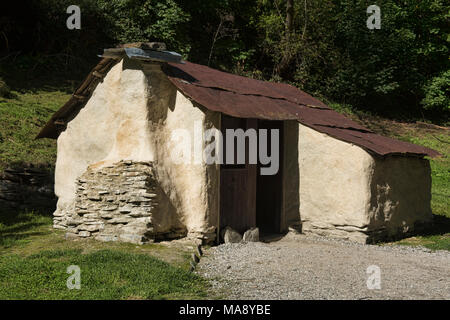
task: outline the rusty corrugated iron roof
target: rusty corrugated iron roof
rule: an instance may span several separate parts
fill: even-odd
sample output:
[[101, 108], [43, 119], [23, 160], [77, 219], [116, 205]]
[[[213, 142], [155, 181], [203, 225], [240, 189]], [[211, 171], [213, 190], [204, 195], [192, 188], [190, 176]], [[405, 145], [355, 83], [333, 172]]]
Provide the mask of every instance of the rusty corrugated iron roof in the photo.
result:
[[[163, 69], [169, 79], [184, 95], [210, 110], [220, 112], [235, 117], [265, 119], [270, 120], [295, 120], [315, 130], [331, 136], [337, 139], [357, 145], [368, 151], [382, 156], [393, 154], [412, 156], [438, 156], [439, 153], [431, 149], [379, 135], [340, 114], [310, 95], [288, 84], [267, 82], [244, 77], [220, 71], [204, 66], [187, 62], [183, 64], [167, 63]], [[107, 73], [119, 60], [115, 59], [103, 58], [92, 71], [66, 104], [53, 115], [36, 138], [57, 138], [64, 127], [65, 122], [83, 107], [98, 84]]]
[[434, 157], [441, 154], [432, 149], [386, 137], [377, 134], [333, 110], [322, 102], [308, 94], [288, 84], [261, 81], [223, 72], [201, 65], [186, 62], [185, 64], [167, 64], [164, 70], [173, 84], [185, 95], [210, 110], [219, 112], [236, 117], [275, 120], [295, 120], [315, 130], [331, 136], [337, 139], [357, 145], [370, 152], [383, 156], [391, 154]]

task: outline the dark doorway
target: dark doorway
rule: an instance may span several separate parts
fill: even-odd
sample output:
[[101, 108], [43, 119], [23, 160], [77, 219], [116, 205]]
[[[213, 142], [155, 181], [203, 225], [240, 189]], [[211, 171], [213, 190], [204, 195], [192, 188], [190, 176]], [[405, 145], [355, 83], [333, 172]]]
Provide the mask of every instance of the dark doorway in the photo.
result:
[[270, 138], [270, 130], [277, 129], [279, 130], [279, 165], [277, 173], [273, 175], [260, 175], [262, 164], [258, 162], [256, 211], [256, 224], [262, 235], [267, 234], [280, 233], [281, 229], [281, 219], [283, 192], [283, 171], [282, 173], [283, 165], [283, 121], [274, 121], [258, 120], [258, 129], [267, 129], [269, 133], [268, 136], [268, 152], [270, 153], [272, 142]]
[[[274, 175], [261, 175], [261, 167], [268, 167], [259, 162], [259, 149], [258, 153], [258, 164], [250, 164], [248, 160], [249, 140], [246, 138], [246, 159], [245, 164], [226, 164], [221, 165], [220, 192], [220, 229], [229, 226], [242, 234], [251, 227], [257, 226], [262, 234], [279, 233], [281, 228], [281, 219], [283, 192], [282, 188], [283, 138], [283, 121], [275, 121], [235, 118], [223, 114], [221, 124], [224, 146], [226, 151], [226, 129], [264, 129], [268, 129], [268, 157], [272, 156], [270, 152], [272, 143], [270, 129], [279, 129], [279, 163], [278, 172]], [[224, 152], [224, 161], [226, 158], [226, 152]], [[235, 159], [237, 150], [235, 148]]]

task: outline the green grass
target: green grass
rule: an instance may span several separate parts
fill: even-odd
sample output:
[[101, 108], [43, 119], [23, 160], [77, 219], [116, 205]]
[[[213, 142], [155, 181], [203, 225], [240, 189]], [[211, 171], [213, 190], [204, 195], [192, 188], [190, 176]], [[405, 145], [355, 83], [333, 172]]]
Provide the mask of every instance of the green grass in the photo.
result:
[[6, 167], [19, 163], [32, 163], [36, 165], [53, 166], [56, 158], [56, 140], [44, 139], [35, 140], [34, 138], [53, 113], [58, 109], [69, 99], [70, 95], [63, 90], [52, 91], [40, 90], [38, 91], [29, 91], [23, 92], [13, 91], [14, 98], [0, 98], [0, 171]]
[[[184, 246], [168, 246], [161, 244], [147, 244], [139, 246], [133, 244], [116, 242], [104, 243], [90, 239], [68, 240], [64, 239], [64, 232], [53, 229], [51, 216], [33, 212], [16, 213], [7, 212], [0, 215], [0, 299], [204, 299], [207, 295], [208, 284], [205, 280], [189, 271], [190, 254], [194, 247]], [[65, 284], [69, 276], [66, 272], [69, 265], [78, 265], [81, 270], [81, 290], [69, 290]]]
[[18, 213], [11, 211], [0, 210], [0, 253], [6, 249], [21, 246], [27, 245], [34, 237], [46, 235], [50, 234], [48, 227], [52, 224], [52, 219], [50, 215], [45, 215], [35, 212], [22, 212]]
[[[47, 250], [25, 257], [17, 255], [6, 255], [0, 256], [0, 299], [161, 299], [192, 298], [205, 297], [204, 280], [190, 272], [173, 266], [156, 258], [143, 254], [129, 253], [112, 250], [101, 250], [89, 253], [83, 254], [81, 249], [71, 249], [69, 250]], [[69, 290], [66, 284], [68, 277], [67, 268], [72, 265], [79, 266], [81, 273], [81, 288]]]
[[425, 235], [407, 238], [399, 241], [395, 244], [399, 245], [414, 246], [418, 246], [425, 247], [432, 250], [450, 250], [450, 235], [448, 232], [442, 235]]

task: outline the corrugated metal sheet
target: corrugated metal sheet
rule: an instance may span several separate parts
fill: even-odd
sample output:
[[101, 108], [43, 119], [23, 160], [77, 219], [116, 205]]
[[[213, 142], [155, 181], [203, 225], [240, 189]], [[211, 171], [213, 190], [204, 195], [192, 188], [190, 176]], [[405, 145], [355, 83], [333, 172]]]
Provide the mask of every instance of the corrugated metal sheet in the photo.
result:
[[182, 59], [181, 55], [175, 52], [167, 51], [163, 51], [145, 50], [138, 48], [123, 48], [125, 54], [131, 59], [144, 60], [144, 61], [148, 60], [152, 61], [167, 62], [181, 63]]
[[[313, 129], [331, 136], [337, 139], [358, 145], [368, 151], [382, 156], [393, 154], [412, 156], [438, 156], [439, 153], [431, 149], [378, 135], [366, 128], [336, 112], [322, 102], [308, 94], [292, 86], [286, 84], [266, 82], [230, 74], [200, 65], [187, 62], [183, 64], [168, 63], [163, 69], [172, 83], [185, 95], [208, 109], [236, 117], [275, 120], [296, 120]], [[92, 71], [67, 103], [53, 115], [36, 138], [57, 138], [64, 127], [64, 122], [74, 116], [86, 103], [98, 84], [107, 73], [119, 60], [115, 59], [103, 58]]]
[[164, 69], [172, 83], [185, 95], [210, 110], [220, 112], [236, 117], [276, 120], [296, 120], [313, 129], [331, 136], [337, 139], [357, 145], [373, 153], [383, 156], [391, 154], [434, 157], [440, 155], [436, 151], [428, 148], [379, 135], [338, 113], [327, 106], [322, 102], [295, 87], [285, 84], [260, 81], [223, 72], [204, 66], [187, 62], [183, 64], [168, 64]]

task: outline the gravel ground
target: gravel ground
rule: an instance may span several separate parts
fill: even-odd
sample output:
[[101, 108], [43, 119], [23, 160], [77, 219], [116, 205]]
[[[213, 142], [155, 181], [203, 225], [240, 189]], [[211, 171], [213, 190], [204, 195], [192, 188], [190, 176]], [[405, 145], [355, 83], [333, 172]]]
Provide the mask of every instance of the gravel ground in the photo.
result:
[[[450, 299], [450, 251], [438, 251], [432, 252], [428, 249], [403, 246], [385, 246], [365, 245], [308, 235], [289, 234], [281, 240], [269, 243], [258, 242], [242, 244], [225, 244], [207, 249], [195, 272], [211, 280], [213, 295], [219, 295], [227, 299], [266, 299], [270, 300], [287, 299]], [[381, 276], [380, 289], [369, 290], [367, 286], [368, 278], [367, 268], [373, 264], [380, 268]]]

